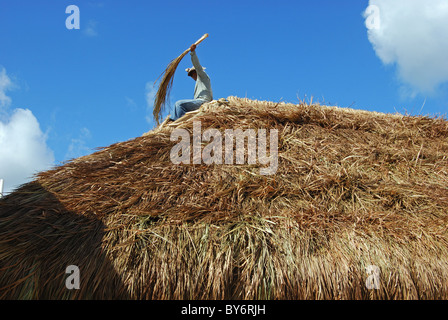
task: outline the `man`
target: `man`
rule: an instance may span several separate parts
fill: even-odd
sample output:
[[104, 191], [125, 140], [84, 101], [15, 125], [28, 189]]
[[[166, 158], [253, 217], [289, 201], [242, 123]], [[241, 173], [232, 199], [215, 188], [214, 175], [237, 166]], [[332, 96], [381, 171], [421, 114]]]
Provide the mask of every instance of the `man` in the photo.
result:
[[174, 116], [170, 120], [174, 121], [180, 118], [187, 112], [199, 109], [199, 108], [203, 103], [212, 101], [213, 97], [210, 80], [209, 76], [205, 73], [204, 69], [200, 64], [197, 56], [195, 50], [197, 46], [193, 44], [190, 48], [191, 61], [194, 67], [186, 69], [187, 73], [192, 79], [196, 81], [194, 92], [194, 99], [180, 100], [175, 103]]

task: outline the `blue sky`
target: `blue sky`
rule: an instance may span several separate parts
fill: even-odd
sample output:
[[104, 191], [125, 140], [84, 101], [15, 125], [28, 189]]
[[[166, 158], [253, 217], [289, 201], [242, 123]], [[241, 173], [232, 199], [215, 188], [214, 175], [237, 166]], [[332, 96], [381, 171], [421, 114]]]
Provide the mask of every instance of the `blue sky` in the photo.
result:
[[[197, 0], [185, 1], [126, 1], [0, 0], [0, 178], [4, 177], [7, 190], [28, 180], [32, 173], [73, 158], [93, 152], [96, 148], [131, 139], [153, 128], [150, 87], [169, 63], [206, 32], [210, 35], [197, 49], [198, 57], [210, 76], [215, 99], [232, 95], [254, 99], [298, 103], [299, 99], [313, 99], [329, 105], [391, 113], [446, 114], [448, 107], [448, 69], [437, 51], [448, 52], [446, 33], [448, 29], [446, 0], [432, 0], [441, 6], [433, 10], [419, 0], [386, 0], [247, 1]], [[184, 69], [192, 65], [188, 54], [178, 67], [171, 95], [172, 100], [192, 98], [195, 83], [185, 75]], [[363, 13], [370, 4], [380, 9], [381, 27], [368, 33]], [[65, 22], [69, 15], [65, 11], [68, 5], [77, 5], [80, 12], [80, 29], [67, 30]], [[23, 144], [27, 151], [23, 151], [23, 164], [17, 168], [21, 151], [13, 147]], [[22, 126], [36, 128], [33, 132], [21, 134]], [[29, 152], [37, 148], [36, 155]]]

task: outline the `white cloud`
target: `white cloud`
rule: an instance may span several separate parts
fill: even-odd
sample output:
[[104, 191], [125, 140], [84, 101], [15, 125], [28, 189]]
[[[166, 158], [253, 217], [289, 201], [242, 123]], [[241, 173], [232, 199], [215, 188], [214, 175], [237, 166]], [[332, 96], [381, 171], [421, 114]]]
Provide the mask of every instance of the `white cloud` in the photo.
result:
[[4, 179], [4, 193], [10, 192], [15, 188], [31, 179], [35, 173], [50, 168], [54, 163], [54, 155], [52, 150], [46, 145], [47, 136], [42, 132], [38, 121], [31, 111], [27, 109], [17, 108], [11, 111], [8, 107], [11, 105], [11, 99], [6, 94], [6, 90], [14, 86], [3, 67], [0, 73], [0, 175], [0, 179]]
[[103, 2], [93, 2], [89, 1], [88, 4], [90, 6], [96, 8], [103, 8], [105, 6]]
[[88, 154], [92, 152], [92, 151], [87, 145], [87, 140], [91, 139], [91, 134], [89, 129], [84, 127], [82, 128], [81, 128], [80, 132], [77, 138], [75, 138], [71, 139], [71, 142], [66, 153], [65, 157], [67, 160], [83, 156]]
[[126, 105], [129, 109], [134, 110], [137, 108], [137, 104], [136, 103], [132, 98], [126, 97], [125, 96], [126, 104]]
[[145, 94], [147, 106], [146, 119], [147, 123], [151, 124], [153, 119], [153, 112], [154, 102], [155, 96], [157, 92], [157, 88], [153, 82], [147, 82], [145, 88]]
[[[372, 28], [368, 30], [368, 38], [381, 61], [386, 65], [395, 64], [399, 78], [408, 87], [414, 96], [416, 93], [429, 94], [435, 93], [440, 85], [448, 81], [448, 61], [447, 57], [448, 47], [448, 0], [370, 0], [368, 5], [375, 6], [379, 9], [379, 23], [378, 28]], [[367, 21], [369, 13], [365, 15]]]
[[0, 110], [3, 108], [8, 107], [11, 103], [11, 98], [6, 95], [6, 92], [12, 88], [12, 83], [10, 79], [6, 73], [6, 71], [3, 67], [0, 73]]
[[46, 143], [47, 137], [42, 132], [37, 120], [30, 110], [26, 109], [16, 108], [12, 113], [8, 120], [4, 122], [0, 120], [0, 178], [4, 179], [5, 188], [3, 192], [10, 192], [14, 188], [30, 180], [35, 173], [49, 168], [54, 162], [54, 157], [53, 153], [48, 147]]
[[98, 22], [94, 20], [89, 20], [87, 23], [86, 27], [84, 29], [84, 34], [90, 37], [94, 37], [98, 35], [97, 28], [97, 26]]

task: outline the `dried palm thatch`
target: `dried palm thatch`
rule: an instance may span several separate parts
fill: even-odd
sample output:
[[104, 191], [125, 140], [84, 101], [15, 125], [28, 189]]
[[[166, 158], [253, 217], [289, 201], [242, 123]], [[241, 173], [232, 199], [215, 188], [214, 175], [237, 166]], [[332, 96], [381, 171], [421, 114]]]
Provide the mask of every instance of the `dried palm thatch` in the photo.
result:
[[[448, 122], [443, 118], [383, 114], [317, 105], [273, 103], [230, 97], [226, 103], [212, 101], [182, 119], [125, 142], [117, 143], [48, 171], [39, 173], [33, 182], [26, 184], [0, 201], [0, 298], [29, 299], [352, 299], [448, 299]], [[275, 175], [260, 177], [258, 165], [174, 165], [170, 160], [170, 150], [176, 142], [169, 141], [173, 128], [184, 128], [191, 131], [194, 120], [201, 121], [202, 129], [275, 128], [279, 130], [279, 166]], [[65, 270], [68, 265], [78, 265], [81, 277], [79, 291], [65, 288]], [[379, 290], [366, 288], [366, 268], [370, 264], [381, 269]]]
[[[164, 109], [165, 103], [169, 96], [172, 86], [175, 72], [180, 62], [190, 50], [190, 47], [179, 56], [170, 62], [170, 63], [165, 70], [157, 92], [155, 96], [153, 115], [159, 125], [160, 114]], [[208, 34], [205, 34], [193, 44], [197, 45], [208, 37]]]

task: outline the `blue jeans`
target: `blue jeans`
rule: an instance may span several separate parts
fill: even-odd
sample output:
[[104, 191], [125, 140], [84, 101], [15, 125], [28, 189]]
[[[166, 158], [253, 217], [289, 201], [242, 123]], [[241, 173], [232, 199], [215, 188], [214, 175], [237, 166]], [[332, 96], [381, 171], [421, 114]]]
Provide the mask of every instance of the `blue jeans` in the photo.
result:
[[199, 107], [207, 101], [200, 99], [188, 99], [186, 100], [180, 100], [175, 103], [174, 112], [174, 117], [170, 118], [174, 120], [176, 120], [183, 116], [185, 113], [191, 111], [199, 109]]

